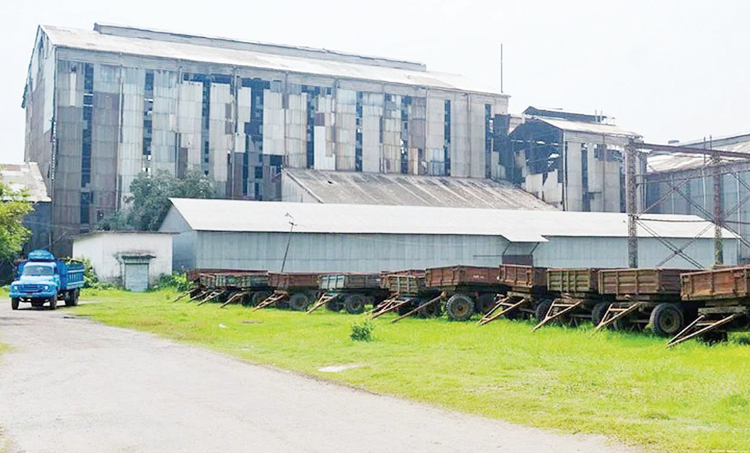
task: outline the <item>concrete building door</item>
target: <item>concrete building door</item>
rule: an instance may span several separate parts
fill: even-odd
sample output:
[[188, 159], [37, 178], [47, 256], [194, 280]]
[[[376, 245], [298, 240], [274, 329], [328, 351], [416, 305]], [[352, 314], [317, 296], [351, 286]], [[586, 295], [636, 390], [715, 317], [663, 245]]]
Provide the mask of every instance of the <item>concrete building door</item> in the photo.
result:
[[148, 290], [149, 282], [149, 263], [124, 263], [124, 285], [126, 289], [135, 292], [142, 292]]

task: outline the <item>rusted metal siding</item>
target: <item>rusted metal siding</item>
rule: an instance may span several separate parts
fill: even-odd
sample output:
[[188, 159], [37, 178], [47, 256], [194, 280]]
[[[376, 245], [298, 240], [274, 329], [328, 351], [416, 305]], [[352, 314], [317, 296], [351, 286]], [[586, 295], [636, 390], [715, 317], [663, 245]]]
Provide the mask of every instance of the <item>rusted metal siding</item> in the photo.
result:
[[330, 275], [322, 275], [319, 277], [318, 284], [319, 288], [323, 290], [359, 289], [374, 288], [380, 288], [380, 274], [332, 274]]
[[601, 294], [626, 295], [645, 295], [668, 294], [680, 294], [680, 274], [688, 271], [676, 269], [608, 269], [599, 271], [599, 291]]
[[681, 298], [684, 300], [703, 300], [744, 298], [750, 296], [750, 268], [746, 267], [736, 267], [734, 268], [725, 268], [699, 272], [689, 273], [685, 273], [681, 275]]
[[281, 289], [318, 288], [320, 274], [316, 273], [270, 273], [269, 278], [270, 286]]

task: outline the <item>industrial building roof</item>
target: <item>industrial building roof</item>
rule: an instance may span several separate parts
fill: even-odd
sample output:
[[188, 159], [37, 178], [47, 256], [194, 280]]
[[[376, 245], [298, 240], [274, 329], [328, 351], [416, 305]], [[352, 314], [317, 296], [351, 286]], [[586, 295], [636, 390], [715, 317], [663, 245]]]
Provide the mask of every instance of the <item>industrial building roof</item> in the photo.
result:
[[561, 130], [594, 134], [601, 135], [619, 136], [628, 137], [640, 137], [640, 135], [634, 132], [622, 129], [614, 125], [599, 123], [573, 121], [557, 118], [539, 117], [535, 116], [534, 119], [541, 121]]
[[382, 205], [429, 206], [475, 208], [552, 210], [556, 208], [542, 201], [531, 194], [507, 182], [498, 182], [486, 179], [475, 179], [446, 177], [328, 171], [284, 168], [284, 174], [306, 192], [322, 203]]
[[13, 190], [26, 190], [28, 195], [28, 200], [34, 203], [45, 202], [52, 202], [48, 194], [47, 189], [38, 166], [36, 162], [28, 162], [23, 164], [0, 164], [0, 179]]
[[[119, 54], [237, 66], [342, 78], [356, 79], [449, 90], [485, 93], [500, 96], [506, 96], [496, 89], [472, 81], [460, 75], [440, 73], [416, 69], [419, 65], [411, 64], [415, 69], [401, 69], [389, 64], [384, 58], [383, 65], [366, 64], [290, 55], [228, 47], [231, 40], [223, 40], [228, 46], [208, 45], [212, 38], [175, 40], [158, 39], [161, 34], [166, 37], [169, 33], [150, 31], [150, 40], [139, 37], [109, 34], [100, 32], [44, 25], [40, 27], [54, 45], [61, 47]], [[276, 46], [289, 49], [289, 46]]]
[[[665, 154], [659, 153], [648, 156], [648, 172], [657, 173], [674, 171], [689, 170], [703, 167], [710, 162], [710, 156], [680, 153], [675, 153]], [[680, 146], [713, 149], [747, 154], [750, 160], [750, 134], [746, 133], [733, 136], [715, 139], [708, 143], [704, 140], [699, 140], [683, 143], [679, 143]], [[747, 162], [747, 160], [738, 158], [722, 157], [722, 161], [727, 162]]]
[[[176, 217], [181, 217], [190, 229], [197, 231], [242, 232], [289, 232], [291, 228], [297, 233], [403, 234], [502, 236], [512, 242], [547, 242], [546, 237], [627, 237], [627, 215], [619, 213], [598, 213], [555, 211], [511, 210], [408, 206], [357, 205], [194, 199], [172, 199], [172, 205], [160, 231], [173, 232], [166, 225], [173, 225]], [[692, 215], [660, 215], [652, 214], [641, 218], [643, 223], [661, 237], [675, 238], [714, 237], [709, 222]], [[639, 237], [652, 237], [644, 228], [639, 228]], [[724, 229], [724, 237], [737, 237], [732, 233]]]

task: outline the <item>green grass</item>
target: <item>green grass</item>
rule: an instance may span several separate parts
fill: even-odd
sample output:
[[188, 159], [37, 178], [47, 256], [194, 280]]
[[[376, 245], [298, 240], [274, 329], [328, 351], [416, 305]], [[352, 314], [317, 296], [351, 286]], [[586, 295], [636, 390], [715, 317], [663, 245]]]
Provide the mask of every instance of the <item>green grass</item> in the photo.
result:
[[[310, 315], [273, 309], [254, 311], [236, 305], [221, 310], [215, 304], [171, 303], [175, 293], [167, 290], [142, 295], [112, 290], [84, 293], [84, 299], [102, 302], [77, 307], [75, 311], [111, 325], [133, 328], [222, 351], [258, 363], [267, 364], [381, 393], [395, 395], [489, 417], [567, 432], [605, 434], [626, 443], [672, 452], [723, 451], [750, 451], [750, 350], [747, 336], [735, 335], [730, 343], [711, 347], [692, 341], [667, 351], [664, 339], [645, 335], [605, 332], [593, 335], [588, 325], [577, 328], [550, 327], [531, 334], [532, 322], [501, 320], [483, 327], [440, 319], [408, 319], [392, 325], [387, 317], [376, 319], [372, 342], [351, 341], [351, 327], [360, 317], [321, 310]], [[324, 373], [318, 368], [335, 365], [359, 365], [339, 373]]]

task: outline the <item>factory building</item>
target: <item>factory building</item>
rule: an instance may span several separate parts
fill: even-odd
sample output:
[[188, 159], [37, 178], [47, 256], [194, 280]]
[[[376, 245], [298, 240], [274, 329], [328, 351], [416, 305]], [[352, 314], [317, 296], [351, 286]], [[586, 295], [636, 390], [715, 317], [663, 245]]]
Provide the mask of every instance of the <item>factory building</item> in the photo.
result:
[[51, 200], [37, 164], [32, 162], [21, 164], [0, 164], [0, 181], [15, 191], [22, 190], [26, 192], [27, 199], [32, 205], [32, 210], [24, 217], [23, 224], [31, 233], [31, 237], [26, 243], [22, 252], [26, 253], [32, 250], [50, 247], [51, 243], [50, 229], [51, 225]]
[[428, 71], [424, 64], [314, 49], [187, 35], [143, 29], [97, 24], [92, 31], [46, 26], [39, 27], [31, 58], [23, 99], [26, 116], [25, 160], [38, 162], [52, 198], [53, 241], [59, 251], [70, 253], [68, 237], [93, 229], [98, 219], [125, 206], [130, 184], [138, 174], [165, 170], [180, 177], [189, 171], [199, 171], [213, 182], [217, 194], [224, 199], [282, 200], [282, 169], [489, 179], [503, 177], [494, 141], [494, 116], [507, 114], [508, 96], [459, 76]]
[[[173, 234], [174, 270], [199, 268], [250, 269], [320, 272], [375, 272], [385, 270], [418, 269], [459, 264], [485, 266], [513, 263], [550, 267], [628, 267], [627, 215], [619, 213], [589, 213], [552, 210], [511, 210], [417, 206], [388, 206], [211, 200], [175, 199], [159, 231]], [[696, 216], [651, 215], [642, 217], [639, 226], [639, 266], [687, 269], [710, 266], [714, 263], [713, 224]], [[726, 264], [736, 263], [737, 239], [730, 231], [724, 231]], [[682, 254], [673, 252], [682, 248]]]
[[[703, 139], [678, 144], [684, 147], [701, 148], [733, 152], [747, 155], [746, 159], [735, 157], [723, 157], [720, 163], [712, 162], [711, 156], [679, 153], [660, 154], [654, 153], [648, 157], [648, 172], [645, 179], [646, 205], [650, 207], [649, 213], [697, 215], [705, 219], [714, 220], [715, 182], [721, 185], [719, 200], [721, 223], [728, 229], [742, 237], [739, 246], [740, 262], [745, 263], [750, 262], [750, 245], [745, 238], [750, 238], [750, 154], [750, 134], [739, 134], [727, 137], [708, 140]], [[714, 179], [718, 171], [719, 182]]]
[[[496, 141], [503, 173], [507, 179], [519, 185], [542, 200], [566, 211], [603, 212], [625, 212], [624, 147], [632, 140], [640, 140], [638, 134], [607, 123], [605, 117], [557, 110], [528, 107], [522, 117], [509, 117], [508, 121], [510, 133], [502, 135], [503, 128], [497, 128], [499, 136]], [[645, 173], [645, 161], [638, 165], [637, 173], [641, 175]]]

